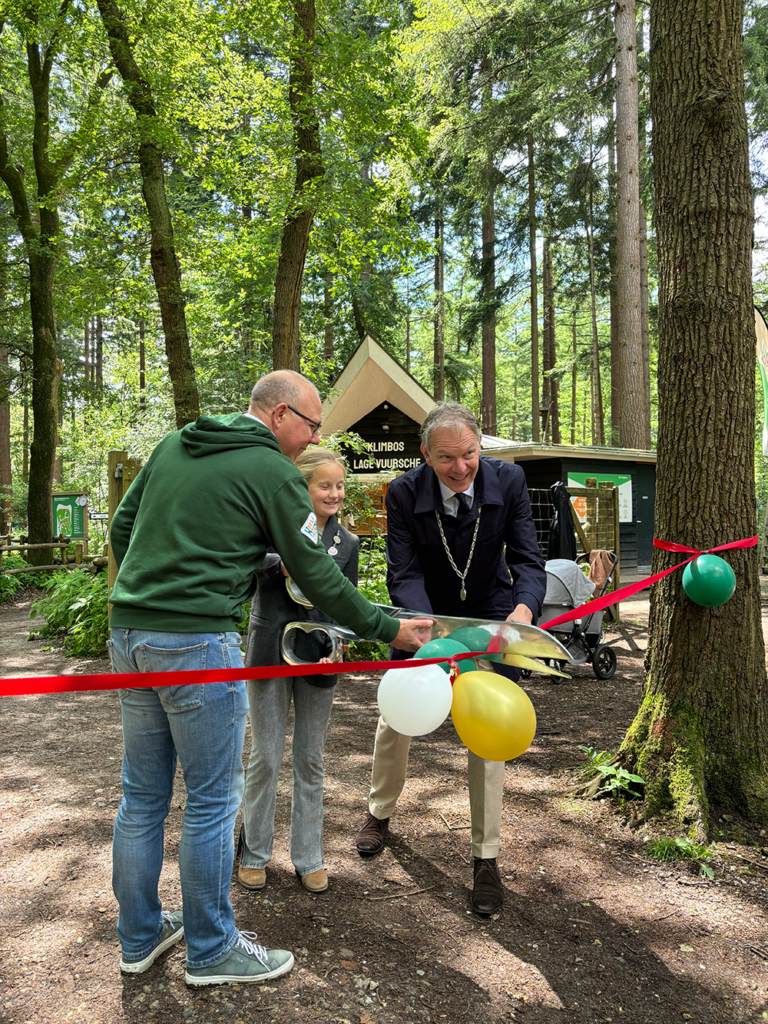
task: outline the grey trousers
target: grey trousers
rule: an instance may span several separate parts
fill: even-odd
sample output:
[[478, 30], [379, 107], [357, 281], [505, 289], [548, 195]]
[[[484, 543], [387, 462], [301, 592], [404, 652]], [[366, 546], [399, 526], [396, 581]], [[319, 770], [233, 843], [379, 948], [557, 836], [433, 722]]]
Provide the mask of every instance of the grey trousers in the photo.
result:
[[[480, 858], [496, 858], [499, 852], [505, 763], [484, 760], [468, 750], [468, 776], [472, 841], [472, 856]], [[380, 716], [377, 729], [374, 749], [369, 807], [370, 813], [379, 820], [389, 818], [394, 811], [406, 780], [411, 737], [396, 733]]]
[[290, 852], [292, 863], [301, 876], [324, 868], [322, 836], [323, 826], [323, 753], [335, 687], [322, 688], [310, 685], [303, 677], [247, 681], [251, 727], [251, 750], [246, 774], [243, 811], [245, 847], [240, 862], [243, 868], [265, 868], [272, 857], [276, 795], [279, 769], [283, 758], [289, 707], [293, 698], [295, 719], [292, 749], [294, 786], [291, 811]]

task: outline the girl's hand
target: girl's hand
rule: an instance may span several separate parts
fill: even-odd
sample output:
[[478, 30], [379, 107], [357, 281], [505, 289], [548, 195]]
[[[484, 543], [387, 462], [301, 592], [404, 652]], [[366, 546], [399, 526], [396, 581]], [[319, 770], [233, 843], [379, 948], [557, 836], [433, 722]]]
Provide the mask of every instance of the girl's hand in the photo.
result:
[[286, 568], [282, 560], [281, 560], [280, 564], [280, 568], [282, 573], [285, 577], [290, 578], [290, 574]]

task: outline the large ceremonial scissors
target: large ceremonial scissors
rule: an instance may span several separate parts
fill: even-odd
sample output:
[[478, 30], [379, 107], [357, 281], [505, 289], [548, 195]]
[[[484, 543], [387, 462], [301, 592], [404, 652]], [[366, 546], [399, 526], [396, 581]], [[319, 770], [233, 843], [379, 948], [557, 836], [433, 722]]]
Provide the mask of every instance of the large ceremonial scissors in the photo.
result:
[[[485, 646], [478, 644], [476, 648], [502, 655], [505, 665], [551, 674], [565, 675], [553, 665], [542, 664], [538, 659], [570, 663], [574, 660], [567, 650], [554, 636], [535, 626], [512, 622], [499, 622], [483, 619], [445, 616], [376, 604], [381, 611], [394, 618], [404, 619], [430, 617], [433, 621], [428, 639], [446, 638], [460, 629], [475, 628], [489, 635]], [[290, 665], [312, 664], [300, 659], [295, 650], [295, 644], [300, 634], [319, 632], [327, 637], [331, 644], [330, 659], [337, 660], [345, 644], [362, 639], [349, 629], [332, 622], [295, 621], [284, 626], [281, 648], [283, 658]], [[307, 608], [314, 607], [289, 577], [285, 582], [288, 592], [295, 602]]]

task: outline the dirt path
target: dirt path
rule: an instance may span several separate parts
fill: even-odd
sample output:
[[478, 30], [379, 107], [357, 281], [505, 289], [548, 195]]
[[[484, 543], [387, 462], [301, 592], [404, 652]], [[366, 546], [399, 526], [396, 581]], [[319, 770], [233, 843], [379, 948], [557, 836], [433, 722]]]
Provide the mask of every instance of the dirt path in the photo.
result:
[[[755, 1022], [768, 1018], [768, 858], [767, 839], [732, 817], [721, 820], [712, 882], [680, 865], [662, 865], [643, 856], [649, 830], [632, 828], [609, 804], [576, 800], [567, 794], [584, 759], [578, 744], [614, 750], [637, 709], [648, 603], [639, 601], [622, 609], [633, 639], [619, 643], [619, 670], [610, 682], [598, 682], [585, 665], [561, 686], [536, 677], [527, 685], [538, 714], [537, 740], [524, 756], [508, 765], [500, 864], [507, 891], [504, 912], [486, 921], [468, 912], [471, 876], [465, 754], [450, 723], [414, 744], [410, 777], [385, 853], [370, 862], [357, 857], [351, 838], [363, 820], [374, 729], [376, 676], [348, 674], [338, 688], [327, 748], [326, 847], [331, 889], [313, 897], [298, 885], [287, 856], [289, 777], [284, 768], [278, 801], [276, 851], [263, 894], [249, 894], [232, 885], [239, 927], [258, 932], [262, 942], [293, 949], [297, 968], [273, 985], [194, 991], [185, 988], [183, 943], [138, 979], [120, 976], [110, 873], [111, 826], [120, 798], [120, 715], [114, 693], [32, 696], [0, 700], [0, 824], [3, 842], [0, 1023], [166, 1024], [310, 1021], [345, 1024], [548, 1022]], [[28, 605], [0, 608], [2, 676], [102, 671], [106, 663], [67, 659], [52, 641], [28, 641]], [[184, 794], [180, 781], [166, 830], [167, 867], [160, 884], [166, 908], [180, 907], [176, 859]]]

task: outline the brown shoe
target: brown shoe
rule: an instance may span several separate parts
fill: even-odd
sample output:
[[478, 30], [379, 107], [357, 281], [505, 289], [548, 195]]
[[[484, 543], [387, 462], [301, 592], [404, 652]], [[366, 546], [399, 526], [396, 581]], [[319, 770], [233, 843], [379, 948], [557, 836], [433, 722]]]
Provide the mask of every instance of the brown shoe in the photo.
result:
[[253, 869], [240, 866], [237, 872], [237, 880], [245, 889], [254, 891], [263, 889], [266, 885], [266, 873], [265, 869]]
[[474, 883], [471, 904], [474, 911], [483, 916], [488, 916], [502, 909], [504, 899], [502, 882], [495, 858], [491, 859], [474, 858]]
[[385, 843], [385, 837], [388, 830], [389, 819], [378, 819], [369, 813], [366, 822], [357, 835], [355, 841], [356, 848], [361, 856], [372, 856], [378, 854], [383, 850]]
[[298, 876], [304, 888], [313, 893], [321, 893], [326, 891], [329, 886], [329, 882], [327, 873], [324, 868], [303, 876], [299, 874]]

